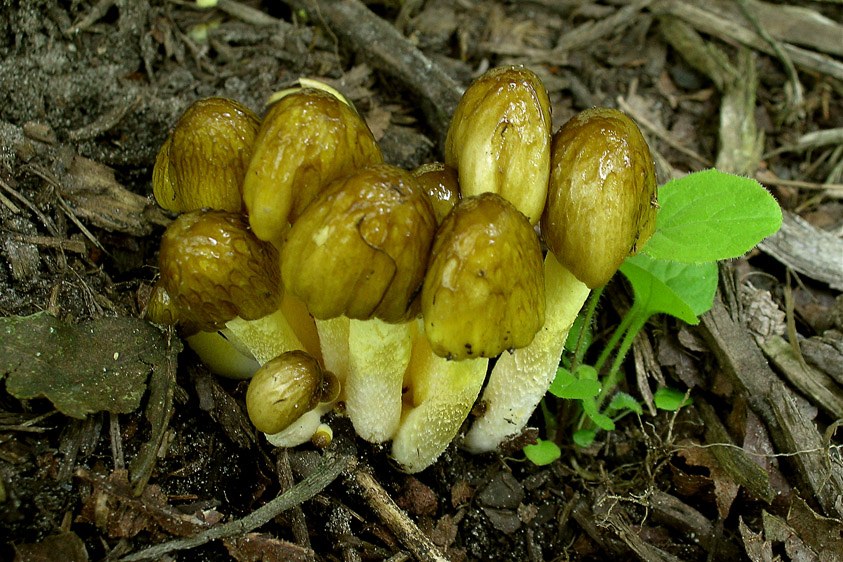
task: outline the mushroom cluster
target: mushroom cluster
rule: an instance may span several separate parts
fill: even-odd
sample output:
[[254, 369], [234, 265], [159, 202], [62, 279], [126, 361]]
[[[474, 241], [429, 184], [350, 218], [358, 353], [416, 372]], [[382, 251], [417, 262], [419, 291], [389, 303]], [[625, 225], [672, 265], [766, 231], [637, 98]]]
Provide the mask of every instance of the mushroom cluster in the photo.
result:
[[431, 163], [409, 172], [385, 163], [374, 137], [351, 104], [336, 91], [311, 80], [276, 97], [263, 119], [234, 101], [218, 98], [199, 100], [185, 112], [159, 153], [153, 173], [154, 195], [161, 206], [179, 214], [162, 238], [159, 276], [146, 314], [153, 321], [179, 325], [187, 341], [212, 370], [227, 377], [251, 378], [246, 403], [252, 423], [276, 446], [293, 446], [314, 438], [323, 444], [330, 432], [320, 419], [339, 400], [359, 436], [371, 442], [392, 442], [391, 456], [404, 471], [417, 472], [432, 464], [456, 436], [481, 392], [485, 407], [465, 436], [464, 446], [473, 453], [493, 450], [506, 438], [521, 431], [553, 379], [568, 332], [591, 289], [604, 285], [627, 256], [635, 253], [652, 234], [657, 206], [653, 161], [641, 133], [629, 118], [613, 109], [586, 109], [552, 135], [549, 98], [538, 76], [523, 67], [492, 68], [467, 89], [454, 114], [446, 143], [444, 163]]

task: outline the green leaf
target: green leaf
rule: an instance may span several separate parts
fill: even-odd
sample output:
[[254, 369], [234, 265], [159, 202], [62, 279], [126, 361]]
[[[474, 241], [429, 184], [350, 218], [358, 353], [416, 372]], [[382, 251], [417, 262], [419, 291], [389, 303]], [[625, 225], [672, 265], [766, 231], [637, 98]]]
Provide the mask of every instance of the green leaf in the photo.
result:
[[685, 397], [685, 393], [676, 389], [665, 387], [656, 391], [654, 395], [654, 404], [660, 409], [671, 411], [675, 411], [682, 407], [692, 404], [693, 400], [689, 397], [686, 401]]
[[[548, 391], [555, 396], [566, 399], [583, 399], [593, 397], [600, 393], [601, 385], [596, 379], [596, 373], [594, 378], [578, 378], [563, 367], [557, 368], [557, 374]], [[578, 374], [583, 370], [580, 367]]]
[[584, 413], [599, 427], [607, 431], [612, 431], [616, 428], [613, 420], [607, 416], [597, 411], [596, 403], [593, 398], [580, 400]]
[[31, 316], [0, 318], [0, 380], [6, 376], [6, 390], [20, 400], [46, 396], [62, 413], [75, 418], [84, 418], [87, 414], [102, 411], [117, 413], [129, 413], [137, 408], [146, 389], [146, 380], [153, 367], [164, 361], [167, 350], [165, 339], [160, 331], [145, 321], [128, 317], [103, 318], [76, 325], [67, 323], [45, 313], [39, 313]]
[[642, 253], [629, 258], [621, 265], [620, 270], [632, 284], [637, 304], [647, 316], [658, 313], [666, 313], [678, 318], [689, 324], [696, 324], [700, 321], [697, 316], [711, 308], [718, 281], [718, 271], [716, 263], [687, 264], [671, 261], [656, 261]]
[[671, 181], [659, 188], [658, 201], [660, 206], [655, 232], [642, 251], [654, 259], [679, 261], [686, 263], [701, 263], [733, 258], [743, 255], [766, 237], [776, 232], [781, 227], [782, 215], [780, 207], [767, 190], [753, 179], [728, 174], [712, 169], [695, 173]]
[[573, 435], [572, 438], [575, 444], [583, 448], [587, 447], [592, 444], [596, 436], [596, 430], [590, 429], [577, 430]]
[[543, 440], [539, 438], [536, 444], [526, 445], [523, 449], [525, 456], [537, 466], [542, 466], [550, 464], [561, 456], [561, 452], [558, 446], [551, 441]]
[[607, 414], [612, 415], [608, 412], [619, 412], [623, 410], [628, 410], [638, 414], [643, 414], [643, 409], [641, 405], [635, 398], [628, 394], [623, 392], [618, 392], [613, 397], [607, 408]]

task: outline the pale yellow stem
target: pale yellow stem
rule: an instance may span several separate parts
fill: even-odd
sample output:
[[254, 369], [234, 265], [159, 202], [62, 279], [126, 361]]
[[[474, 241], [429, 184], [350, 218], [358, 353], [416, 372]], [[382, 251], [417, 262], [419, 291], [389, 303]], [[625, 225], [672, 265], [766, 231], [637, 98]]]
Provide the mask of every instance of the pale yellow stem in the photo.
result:
[[543, 396], [554, 379], [568, 333], [590, 292], [587, 286], [578, 280], [548, 252], [545, 261], [546, 310], [545, 323], [529, 346], [501, 355], [492, 371], [482, 399], [487, 408], [484, 414], [475, 421], [465, 439], [464, 447], [471, 452], [479, 453], [493, 450], [509, 436], [519, 433], [524, 427]]
[[405, 404], [405, 412], [399, 428], [393, 439], [392, 457], [407, 472], [418, 472], [428, 467], [439, 457], [456, 435], [461, 425], [468, 415], [479, 393], [486, 375], [488, 360], [484, 358], [450, 361], [434, 354], [421, 329], [414, 344], [411, 362], [408, 371], [407, 382], [409, 387]]
[[226, 327], [233, 337], [232, 342], [236, 347], [238, 343], [250, 352], [255, 359], [262, 365], [272, 359], [285, 352], [298, 349], [305, 349], [282, 311], [280, 309], [257, 320], [244, 320], [238, 317], [226, 323]]
[[389, 324], [377, 319], [361, 321], [352, 319], [349, 323], [348, 342], [348, 372], [344, 388], [346, 411], [354, 426], [356, 433], [365, 440], [377, 443], [389, 440], [398, 428], [401, 416], [403, 379], [409, 362], [416, 325], [412, 322]]

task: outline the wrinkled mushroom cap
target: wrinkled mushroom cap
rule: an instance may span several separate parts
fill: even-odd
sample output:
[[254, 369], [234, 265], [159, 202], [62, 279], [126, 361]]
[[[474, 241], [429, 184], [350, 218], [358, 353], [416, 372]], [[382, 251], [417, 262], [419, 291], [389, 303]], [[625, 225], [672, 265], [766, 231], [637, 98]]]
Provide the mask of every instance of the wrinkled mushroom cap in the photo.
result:
[[366, 166], [383, 162], [383, 157], [369, 128], [355, 110], [329, 93], [319, 89], [305, 88], [283, 97], [272, 106], [264, 118], [257, 136], [243, 187], [244, 198], [250, 219], [250, 224], [257, 236], [264, 240], [280, 242], [285, 234], [288, 222], [294, 222], [324, 186], [333, 180]]
[[422, 283], [426, 263], [436, 225], [431, 205], [426, 195], [409, 172], [384, 164], [363, 169], [328, 185], [317, 197], [293, 225], [282, 248], [282, 279], [288, 291], [306, 303], [309, 312], [317, 319], [327, 319], [342, 315], [361, 320], [376, 317], [388, 322], [397, 322], [406, 318], [412, 300]]
[[194, 325], [199, 329], [212, 331], [222, 328], [226, 322], [236, 317], [246, 320], [258, 319], [278, 309], [282, 297], [277, 252], [270, 244], [258, 240], [248, 228], [245, 218], [238, 214], [221, 211], [194, 211], [178, 216], [167, 229], [162, 239], [159, 255], [160, 277], [159, 281], [177, 308], [179, 320]]
[[542, 218], [542, 235], [548, 247], [562, 264], [591, 289], [606, 284], [627, 256], [635, 253], [653, 234], [657, 210], [656, 180], [653, 160], [646, 142], [634, 122], [620, 111], [606, 108], [593, 108], [584, 111], [570, 119], [553, 137], [551, 171], [547, 202]]
[[155, 197], [160, 206], [170, 211], [181, 212], [207, 208], [238, 212], [243, 209], [241, 187], [250, 158], [252, 145], [258, 130], [259, 120], [253, 112], [238, 102], [229, 99], [214, 97], [200, 100], [191, 105], [179, 120], [173, 132], [159, 151], [153, 171], [153, 188]]
[[464, 198], [444, 220], [436, 235], [421, 296], [425, 332], [435, 354], [452, 359], [498, 356], [502, 351], [528, 345], [544, 321], [545, 298], [541, 247], [537, 235], [523, 214], [507, 201], [496, 194], [486, 193], [474, 197]]
[[257, 430], [270, 434], [278, 433], [321, 402], [329, 402], [335, 400], [339, 393], [339, 383], [332, 374], [323, 372], [317, 360], [306, 352], [299, 350], [294, 350], [282, 354], [263, 365], [251, 379], [246, 396], [247, 413]]
[[550, 104], [545, 88], [538, 76], [524, 67], [509, 66], [492, 69], [473, 82], [463, 95], [451, 120], [445, 147], [445, 162], [458, 170], [459, 183], [463, 197], [487, 192], [497, 193], [509, 201], [534, 224], [539, 221], [546, 198], [550, 158], [551, 115]]

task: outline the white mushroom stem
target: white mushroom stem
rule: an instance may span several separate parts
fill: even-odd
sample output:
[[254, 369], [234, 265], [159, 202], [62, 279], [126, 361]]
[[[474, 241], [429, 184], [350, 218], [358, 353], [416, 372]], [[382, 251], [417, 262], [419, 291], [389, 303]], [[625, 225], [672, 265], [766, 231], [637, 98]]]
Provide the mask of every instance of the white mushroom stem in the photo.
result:
[[204, 363], [217, 375], [237, 379], [249, 379], [261, 365], [287, 351], [304, 348], [284, 314], [280, 310], [256, 320], [248, 321], [238, 317], [228, 322], [225, 328], [216, 332], [198, 332], [187, 337], [186, 341]]
[[545, 323], [528, 346], [500, 356], [491, 373], [482, 398], [487, 407], [485, 413], [475, 421], [467, 435], [464, 444], [465, 448], [472, 453], [480, 453], [494, 450], [508, 437], [518, 433], [522, 430], [554, 379], [569, 331], [590, 292], [587, 286], [578, 280], [548, 252], [544, 262], [546, 295]]
[[304, 414], [297, 420], [280, 432], [273, 434], [265, 434], [268, 442], [274, 446], [279, 447], [294, 447], [310, 441], [315, 432], [320, 429], [322, 415], [330, 411], [333, 407], [333, 403], [320, 403], [314, 408]]
[[362, 321], [353, 319], [349, 321], [348, 342], [348, 372], [344, 387], [346, 410], [359, 437], [371, 442], [379, 443], [390, 439], [397, 429], [401, 420], [403, 377], [409, 363], [416, 326], [414, 322], [391, 324], [375, 319]]
[[226, 323], [231, 342], [236, 348], [241, 345], [262, 365], [281, 354], [288, 351], [304, 348], [282, 310], [278, 309], [274, 312], [256, 320], [245, 320], [239, 317], [234, 318]]
[[345, 315], [334, 318], [323, 320], [315, 319], [324, 368], [332, 373], [338, 378], [344, 389], [349, 369], [348, 354], [348, 337], [350, 320]]
[[197, 354], [203, 363], [216, 374], [223, 377], [235, 379], [250, 379], [256, 371], [260, 368], [260, 364], [245, 350], [239, 345], [235, 346], [229, 338], [227, 330], [220, 332], [207, 332], [201, 331], [191, 335], [186, 338], [187, 343]]
[[434, 354], [421, 328], [414, 344], [412, 357], [407, 375], [409, 390], [406, 397], [406, 409], [399, 429], [393, 438], [392, 457], [406, 471], [412, 473], [420, 471], [431, 465], [444, 451], [455, 436], [473, 406], [485, 379], [488, 362], [485, 358], [450, 361]]

